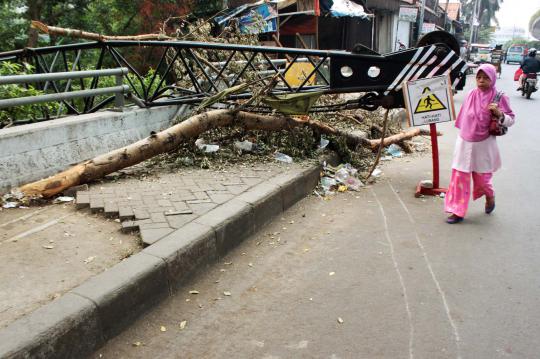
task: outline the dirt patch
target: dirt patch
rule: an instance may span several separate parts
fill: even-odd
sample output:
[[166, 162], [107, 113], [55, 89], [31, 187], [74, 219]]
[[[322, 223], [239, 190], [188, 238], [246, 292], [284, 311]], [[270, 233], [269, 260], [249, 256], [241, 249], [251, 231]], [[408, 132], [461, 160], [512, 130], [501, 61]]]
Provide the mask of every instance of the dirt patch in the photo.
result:
[[89, 278], [113, 266], [123, 259], [140, 250], [139, 239], [136, 234], [125, 234], [120, 232], [120, 224], [112, 219], [105, 219], [103, 215], [90, 213], [90, 210], [78, 210], [71, 204], [52, 204], [39, 207], [4, 209], [0, 210], [0, 282], [2, 286], [0, 293], [0, 327], [4, 327], [17, 319], [60, 296]]

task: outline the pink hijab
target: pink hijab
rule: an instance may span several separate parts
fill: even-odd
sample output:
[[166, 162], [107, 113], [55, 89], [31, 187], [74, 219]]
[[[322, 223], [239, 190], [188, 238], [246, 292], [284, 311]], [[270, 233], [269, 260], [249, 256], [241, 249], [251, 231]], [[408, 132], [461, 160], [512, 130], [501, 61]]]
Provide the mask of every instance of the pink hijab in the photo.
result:
[[[465, 140], [471, 142], [477, 142], [482, 141], [489, 137], [489, 126], [491, 118], [491, 114], [487, 107], [493, 100], [497, 92], [495, 85], [496, 81], [496, 70], [494, 66], [490, 64], [483, 64], [478, 69], [486, 74], [491, 79], [491, 87], [485, 91], [478, 88], [471, 90], [461, 108], [454, 126], [460, 129], [460, 136]], [[505, 114], [514, 118], [515, 115], [509, 105], [509, 100], [507, 96], [503, 95], [500, 100], [499, 105], [500, 110]]]

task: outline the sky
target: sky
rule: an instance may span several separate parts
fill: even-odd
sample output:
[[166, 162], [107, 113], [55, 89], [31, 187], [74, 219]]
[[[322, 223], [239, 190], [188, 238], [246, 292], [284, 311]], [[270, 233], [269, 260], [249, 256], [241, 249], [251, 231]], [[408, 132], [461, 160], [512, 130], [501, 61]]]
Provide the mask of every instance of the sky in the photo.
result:
[[540, 9], [540, 0], [503, 0], [500, 6], [500, 8], [496, 15], [497, 18], [501, 27], [511, 27], [516, 26], [525, 29], [528, 33], [528, 24], [533, 13]]

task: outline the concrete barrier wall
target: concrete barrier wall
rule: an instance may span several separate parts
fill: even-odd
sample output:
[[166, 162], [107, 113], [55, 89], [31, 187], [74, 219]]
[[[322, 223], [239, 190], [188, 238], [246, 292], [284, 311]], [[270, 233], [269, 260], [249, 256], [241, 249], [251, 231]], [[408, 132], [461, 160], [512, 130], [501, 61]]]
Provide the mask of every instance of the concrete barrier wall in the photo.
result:
[[129, 108], [122, 112], [115, 112], [109, 111], [71, 117], [39, 123], [20, 126], [0, 130], [0, 193], [6, 192], [11, 188], [52, 175], [72, 165], [93, 157], [124, 146], [148, 136], [151, 131], [157, 131], [169, 127], [178, 114], [182, 114], [188, 109], [184, 107], [172, 106], [164, 106], [149, 109]]

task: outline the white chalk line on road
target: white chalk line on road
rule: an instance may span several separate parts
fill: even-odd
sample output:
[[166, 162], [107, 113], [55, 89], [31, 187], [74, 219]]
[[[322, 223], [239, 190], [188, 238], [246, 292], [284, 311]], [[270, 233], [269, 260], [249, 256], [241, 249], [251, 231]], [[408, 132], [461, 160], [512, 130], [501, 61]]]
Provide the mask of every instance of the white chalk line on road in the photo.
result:
[[63, 219], [71, 215], [70, 213], [59, 218], [45, 223], [41, 225], [19, 234], [15, 236], [2, 241], [2, 243], [11, 242], [17, 242], [18, 240], [45, 229], [54, 225], [58, 223]]
[[15, 223], [19, 221], [25, 220], [33, 216], [34, 215], [39, 213], [45, 210], [47, 208], [42, 208], [29, 213], [24, 215], [20, 217], [14, 219], [10, 221], [0, 224], [0, 227], [3, 227], [13, 223]]
[[[445, 293], [442, 288], [435, 274], [428, 256], [424, 246], [415, 227], [414, 229], [415, 236], [418, 245], [421, 250], [423, 258], [430, 273], [433, 281], [442, 300], [446, 313], [447, 317], [452, 328], [455, 341], [457, 352], [457, 358], [461, 359], [460, 338], [457, 326], [454, 321], [450, 312], [449, 306], [447, 301]], [[397, 198], [403, 208], [407, 214], [409, 221], [416, 227], [416, 223], [410, 212], [405, 204], [399, 195], [390, 182], [387, 182], [392, 191]]]
[[412, 359], [414, 358], [413, 350], [414, 344], [414, 329], [412, 321], [412, 315], [410, 309], [408, 297], [403, 277], [399, 268], [395, 255], [394, 246], [391, 238], [389, 233], [387, 219], [384, 209], [375, 192], [371, 187], [371, 191], [377, 203], [383, 219], [385, 236], [389, 246], [392, 260], [394, 268], [397, 274], [402, 290], [403, 297], [404, 299], [404, 303], [407, 314], [409, 326], [409, 358]]

